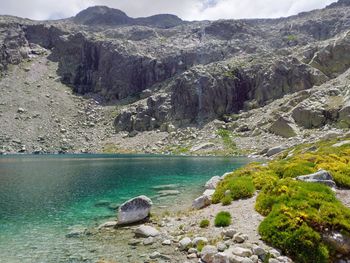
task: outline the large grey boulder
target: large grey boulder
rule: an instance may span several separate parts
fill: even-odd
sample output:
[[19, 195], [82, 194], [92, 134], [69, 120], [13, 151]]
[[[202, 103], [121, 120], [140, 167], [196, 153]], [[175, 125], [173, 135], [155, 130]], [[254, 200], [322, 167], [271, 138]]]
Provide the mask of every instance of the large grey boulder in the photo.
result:
[[269, 131], [274, 134], [287, 138], [293, 137], [297, 135], [297, 130], [296, 126], [292, 121], [287, 119], [288, 118], [280, 117], [270, 126]]
[[302, 181], [308, 182], [319, 183], [325, 184], [333, 188], [337, 186], [336, 185], [330, 173], [324, 170], [321, 170], [317, 172], [312, 174], [301, 176], [296, 177], [297, 180]]
[[185, 237], [179, 241], [179, 246], [180, 250], [188, 250], [192, 245], [192, 241], [189, 237]]
[[317, 106], [312, 106], [301, 104], [301, 105], [295, 108], [292, 113], [292, 116], [295, 121], [298, 125], [307, 129], [318, 128], [323, 126], [326, 122], [326, 117], [323, 113], [323, 109], [317, 108]]
[[152, 200], [145, 196], [140, 196], [135, 198], [134, 198], [124, 203], [119, 207], [118, 212], [118, 225], [122, 225], [134, 223], [141, 221], [145, 219], [149, 216], [153, 202], [152, 204]]

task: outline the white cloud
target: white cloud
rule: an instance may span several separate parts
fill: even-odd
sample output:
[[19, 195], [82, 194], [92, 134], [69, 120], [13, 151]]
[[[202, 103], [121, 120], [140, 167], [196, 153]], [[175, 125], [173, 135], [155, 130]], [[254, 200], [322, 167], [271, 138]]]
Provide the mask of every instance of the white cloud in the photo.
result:
[[162, 0], [54, 0], [0, 0], [0, 14], [8, 14], [40, 20], [58, 18], [69, 17], [74, 15], [81, 10], [93, 5], [105, 5], [123, 10], [129, 15], [133, 17], [146, 16], [162, 13], [168, 13], [175, 14], [184, 19], [189, 20], [201, 20], [205, 19], [212, 20], [223, 18], [229, 19], [248, 18], [269, 18], [293, 15], [301, 12], [324, 7], [336, 0], [178, 0], [174, 1]]

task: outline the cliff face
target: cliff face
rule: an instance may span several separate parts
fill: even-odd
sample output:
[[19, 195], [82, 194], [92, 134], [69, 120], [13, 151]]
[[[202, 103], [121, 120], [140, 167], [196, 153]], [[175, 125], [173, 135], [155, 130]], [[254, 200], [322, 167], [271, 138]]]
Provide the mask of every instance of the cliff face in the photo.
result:
[[[60, 21], [36, 22], [10, 17], [0, 17], [0, 67], [3, 71], [10, 64], [18, 64], [24, 59], [41, 52], [42, 48], [50, 50], [49, 60], [59, 63], [57, 72], [61, 82], [70, 86], [78, 94], [95, 94], [105, 104], [123, 103], [116, 116], [114, 124], [117, 131], [143, 131], [164, 128], [171, 124], [180, 127], [190, 125], [203, 125], [214, 119], [225, 119], [227, 115], [262, 107], [286, 95], [310, 89], [337, 77], [350, 67], [349, 49], [350, 11], [349, 1], [342, 0], [323, 9], [301, 14], [287, 18], [250, 20], [227, 20], [195, 22], [187, 22], [171, 15], [158, 15], [146, 18], [131, 18], [121, 11], [104, 7], [91, 7], [79, 13], [76, 17]], [[306, 115], [291, 114], [300, 124], [299, 117]]]

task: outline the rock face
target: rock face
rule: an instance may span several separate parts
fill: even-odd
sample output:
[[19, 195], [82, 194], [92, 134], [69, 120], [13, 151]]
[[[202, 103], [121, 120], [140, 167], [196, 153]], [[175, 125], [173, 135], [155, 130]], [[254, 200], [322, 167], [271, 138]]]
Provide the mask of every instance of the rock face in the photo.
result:
[[[328, 125], [345, 128], [350, 128], [348, 82], [349, 68], [350, 24], [349, 19], [350, 5], [345, 1], [340, 1], [326, 8], [297, 15], [290, 18], [205, 21], [188, 22], [167, 14], [141, 18], [131, 18], [122, 11], [102, 6], [90, 7], [71, 18], [58, 21], [35, 21], [0, 15], [0, 78], [10, 72], [9, 65], [19, 64], [18, 69], [22, 67], [21, 61], [40, 57], [47, 60], [38, 67], [22, 69], [29, 75], [14, 86], [26, 93], [25, 86], [35, 91], [35, 85], [51, 86], [57, 83], [72, 90], [77, 94], [94, 98], [105, 111], [111, 105], [118, 105], [102, 117], [82, 121], [74, 119], [83, 128], [99, 127], [90, 138], [80, 131], [81, 139], [87, 143], [81, 151], [90, 150], [91, 137], [98, 137], [100, 142], [108, 144], [120, 140], [113, 137], [114, 132], [127, 133], [131, 139], [145, 131], [173, 133], [188, 127], [202, 128], [218, 119], [226, 127], [245, 138], [271, 133], [272, 138], [279, 136], [296, 140], [303, 135], [304, 129], [321, 129]], [[39, 153], [53, 148], [44, 144], [41, 133], [31, 137], [32, 141], [40, 140], [40, 144], [23, 147], [13, 144], [7, 134], [0, 134], [6, 144], [0, 144], [0, 151], [34, 151]], [[202, 139], [186, 145], [191, 153], [200, 154], [219, 151], [214, 137]], [[58, 135], [52, 136], [49, 141], [62, 137], [58, 151], [63, 152], [71, 151], [77, 138], [69, 134], [69, 130], [61, 124]], [[31, 124], [35, 118], [56, 119], [57, 109], [48, 110], [46, 102], [41, 105], [50, 116], [40, 116], [26, 112], [14, 118]], [[36, 78], [38, 72], [31, 72], [46, 66], [55, 63], [55, 69], [50, 68], [56, 82], [48, 84]], [[244, 115], [254, 114], [250, 123], [231, 123], [238, 115], [240, 119]], [[14, 80], [10, 79], [0, 85], [0, 91], [6, 93], [11, 90], [6, 86]], [[7, 106], [0, 104], [2, 114], [14, 119]], [[9, 131], [23, 128], [8, 122]], [[53, 106], [59, 103], [52, 97], [49, 105]], [[282, 137], [277, 140], [273, 145], [282, 144]], [[50, 126], [60, 126], [54, 120]], [[272, 143], [263, 147], [271, 147]], [[38, 121], [37, 128], [41, 127]]]
[[324, 170], [321, 170], [313, 174], [301, 176], [296, 177], [297, 180], [308, 182], [312, 182], [325, 184], [331, 187], [336, 187], [336, 185], [334, 181], [332, 175], [331, 177], [330, 173]]
[[129, 224], [134, 223], [141, 221], [145, 219], [149, 216], [151, 210], [152, 202], [148, 197], [144, 196], [139, 196], [128, 201], [121, 205], [118, 210], [118, 224], [121, 225]]

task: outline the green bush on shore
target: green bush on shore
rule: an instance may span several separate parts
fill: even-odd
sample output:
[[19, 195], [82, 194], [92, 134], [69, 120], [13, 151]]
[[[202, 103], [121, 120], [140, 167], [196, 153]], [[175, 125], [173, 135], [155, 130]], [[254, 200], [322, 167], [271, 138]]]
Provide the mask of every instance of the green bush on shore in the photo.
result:
[[230, 225], [231, 223], [231, 214], [228, 212], [222, 211], [217, 214], [215, 218], [214, 225], [217, 227], [226, 227]]
[[332, 190], [325, 185], [314, 183], [308, 183], [294, 180], [295, 177], [316, 172], [320, 169], [324, 169], [331, 173], [338, 187], [350, 188], [350, 143], [334, 145], [340, 140], [331, 140], [310, 144], [300, 145], [280, 156], [279, 158], [265, 165], [254, 163], [234, 171], [219, 183], [213, 197], [213, 203], [226, 202], [225, 190], [230, 190], [231, 196], [234, 200], [252, 196], [256, 189], [261, 190], [257, 198], [255, 209], [266, 217], [259, 227], [259, 232], [263, 239], [275, 247], [281, 249], [283, 253], [291, 257], [297, 262], [332, 262], [336, 255], [335, 249], [321, 239], [325, 229], [341, 232], [343, 235], [350, 236], [350, 210], [339, 201]]
[[263, 215], [267, 216], [259, 227], [259, 232], [264, 240], [279, 248], [298, 262], [329, 262], [329, 254], [332, 250], [322, 241], [320, 233], [327, 228], [331, 230], [341, 231], [348, 234], [350, 233], [350, 209], [346, 208], [341, 202], [337, 200], [332, 190], [328, 187], [322, 184], [301, 182], [288, 178], [281, 180], [270, 186], [265, 188], [258, 196], [256, 204], [256, 210]]
[[232, 200], [236, 200], [244, 198], [248, 198], [253, 196], [255, 191], [255, 188], [251, 177], [243, 176], [241, 177], [225, 178], [224, 180], [219, 183], [214, 194], [212, 198], [212, 202], [214, 203], [218, 203], [224, 199], [222, 198], [227, 198], [229, 197], [225, 197], [225, 192], [230, 189], [230, 196]]

